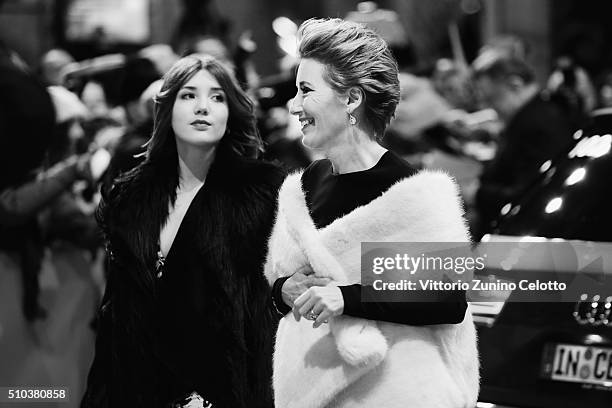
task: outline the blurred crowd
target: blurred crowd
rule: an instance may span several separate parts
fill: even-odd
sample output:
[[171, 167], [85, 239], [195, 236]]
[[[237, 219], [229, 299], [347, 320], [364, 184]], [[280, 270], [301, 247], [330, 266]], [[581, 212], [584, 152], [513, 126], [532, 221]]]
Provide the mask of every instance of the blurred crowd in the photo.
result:
[[[211, 54], [232, 69], [240, 84], [257, 104], [259, 128], [266, 145], [265, 159], [282, 162], [289, 170], [307, 166], [315, 157], [302, 146], [298, 120], [289, 114], [288, 107], [295, 92], [295, 58], [289, 45], [297, 27], [288, 19], [274, 21], [280, 47], [287, 55], [278, 63], [279, 74], [260, 78], [250, 56], [258, 49], [248, 32], [243, 34], [233, 48], [211, 35], [195, 36], [178, 51], [165, 44], [153, 44], [130, 55], [111, 54], [77, 62], [66, 50], [53, 49], [44, 54], [37, 67], [29, 67], [7, 46], [0, 47], [0, 251], [4, 268], [17, 267], [23, 279], [23, 316], [29, 321], [46, 318], [47, 313], [38, 300], [40, 270], [51, 255], [60, 255], [83, 275], [104, 253], [94, 214], [100, 196], [118, 175], [136, 166], [143, 159], [144, 147], [152, 131], [154, 99], [166, 71], [182, 54]], [[593, 110], [612, 107], [612, 70], [594, 79], [567, 56], [557, 58], [546, 81], [538, 81], [531, 65], [529, 47], [519, 38], [508, 36], [494, 39], [483, 46], [474, 60], [468, 64], [461, 58], [442, 58], [425, 69], [414, 60], [400, 30], [386, 30], [400, 65], [401, 103], [382, 143], [417, 167], [444, 169], [456, 178], [461, 187], [474, 240], [491, 229], [502, 206], [518, 197], [532, 184], [542, 164], [569, 149], [573, 133], [584, 125]]]

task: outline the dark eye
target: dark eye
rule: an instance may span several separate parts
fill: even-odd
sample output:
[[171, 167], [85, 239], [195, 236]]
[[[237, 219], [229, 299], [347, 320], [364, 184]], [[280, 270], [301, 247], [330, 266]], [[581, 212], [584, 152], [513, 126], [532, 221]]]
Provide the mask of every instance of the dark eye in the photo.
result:
[[312, 91], [313, 90], [307, 87], [302, 87], [301, 90], [303, 94], [306, 94]]
[[212, 97], [211, 97], [213, 101], [218, 102], [225, 102], [225, 95], [218, 93], [220, 94], [213, 94]]
[[185, 92], [180, 95], [180, 99], [186, 100], [195, 98], [195, 94], [191, 92]]

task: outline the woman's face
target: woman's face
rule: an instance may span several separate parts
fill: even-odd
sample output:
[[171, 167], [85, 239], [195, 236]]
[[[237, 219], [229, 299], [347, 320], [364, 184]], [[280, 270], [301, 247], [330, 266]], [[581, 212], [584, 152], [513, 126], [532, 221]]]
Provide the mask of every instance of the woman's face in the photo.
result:
[[316, 60], [306, 58], [301, 61], [298, 68], [296, 82], [298, 90], [291, 107], [291, 113], [299, 116], [304, 145], [313, 149], [328, 149], [342, 138], [338, 137], [349, 127], [347, 108], [348, 97], [345, 102], [332, 88], [325, 79], [325, 66]]
[[216, 79], [207, 70], [200, 70], [182, 86], [177, 94], [172, 113], [172, 128], [177, 138], [177, 142], [199, 147], [215, 147], [226, 132], [229, 111], [226, 95]]

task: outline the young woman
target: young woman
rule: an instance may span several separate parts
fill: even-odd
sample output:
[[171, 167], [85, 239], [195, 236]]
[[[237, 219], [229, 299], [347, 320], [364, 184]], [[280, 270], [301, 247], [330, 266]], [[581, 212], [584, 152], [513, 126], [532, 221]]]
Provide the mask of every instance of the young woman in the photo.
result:
[[265, 239], [269, 234], [274, 215], [276, 195], [284, 174], [277, 167], [255, 160], [262, 144], [256, 131], [252, 104], [222, 65], [215, 60], [185, 57], [170, 69], [156, 98], [154, 131], [147, 147], [146, 161], [115, 183], [100, 208], [100, 217], [108, 242], [110, 273], [100, 316], [96, 352], [83, 407], [172, 407], [190, 403], [200, 406], [227, 407], [267, 407], [272, 405], [270, 385], [271, 371], [271, 346], [276, 320], [269, 307], [269, 290], [261, 272], [265, 254]]
[[315, 20], [304, 22], [299, 31], [301, 60], [296, 81], [298, 91], [291, 108], [302, 124], [303, 144], [327, 157], [285, 180], [279, 194], [278, 216], [270, 239], [265, 274], [273, 288], [273, 298], [279, 312], [288, 313], [293, 307], [293, 315], [282, 318], [277, 334], [274, 361], [274, 390], [276, 407], [400, 407], [445, 408], [474, 407], [478, 392], [478, 364], [475, 329], [463, 292], [433, 293], [427, 302], [361, 302], [360, 247], [365, 241], [410, 242], [470, 242], [456, 185], [448, 176], [437, 172], [418, 172], [401, 159], [377, 144], [394, 113], [399, 97], [398, 67], [385, 43], [378, 35], [358, 24], [335, 19]]

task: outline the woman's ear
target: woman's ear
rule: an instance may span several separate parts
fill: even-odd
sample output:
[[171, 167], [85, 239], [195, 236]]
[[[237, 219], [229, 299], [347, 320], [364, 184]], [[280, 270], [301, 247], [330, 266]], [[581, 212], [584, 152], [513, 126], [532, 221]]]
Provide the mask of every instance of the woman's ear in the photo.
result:
[[352, 113], [356, 111], [362, 104], [364, 100], [364, 95], [362, 90], [358, 87], [351, 87], [347, 93], [347, 112]]

